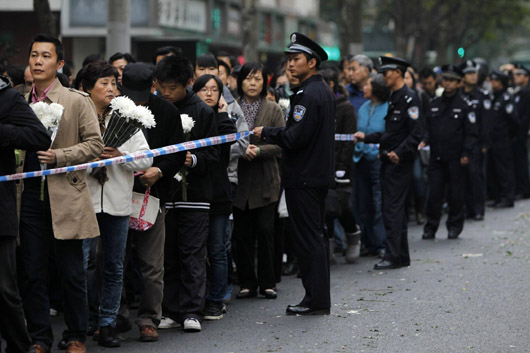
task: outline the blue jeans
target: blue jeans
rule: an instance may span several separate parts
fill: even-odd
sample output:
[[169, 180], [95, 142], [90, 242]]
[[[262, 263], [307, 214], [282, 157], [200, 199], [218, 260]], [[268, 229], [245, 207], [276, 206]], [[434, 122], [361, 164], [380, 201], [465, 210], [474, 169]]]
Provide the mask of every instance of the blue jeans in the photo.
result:
[[353, 199], [352, 201], [355, 218], [360, 224], [362, 234], [361, 238], [362, 242], [367, 249], [373, 252], [383, 248], [386, 237], [382, 214], [382, 194], [380, 180], [381, 161], [378, 159], [370, 161], [362, 157], [355, 165], [354, 191], [352, 194]]
[[[123, 278], [123, 266], [129, 226], [129, 216], [114, 216], [104, 213], [96, 213], [101, 235], [100, 241], [103, 265], [103, 273], [99, 311], [99, 326], [114, 326], [116, 317], [120, 306]], [[91, 244], [84, 244], [85, 255], [85, 259], [89, 259], [85, 251], [91, 248]], [[92, 242], [98, 239], [89, 239], [84, 242]]]
[[209, 226], [209, 231], [207, 243], [207, 248], [210, 265], [209, 269], [210, 287], [208, 292], [206, 295], [206, 300], [219, 303], [222, 303], [225, 297], [227, 290], [228, 269], [227, 252], [228, 234], [227, 230], [229, 215], [210, 215]]

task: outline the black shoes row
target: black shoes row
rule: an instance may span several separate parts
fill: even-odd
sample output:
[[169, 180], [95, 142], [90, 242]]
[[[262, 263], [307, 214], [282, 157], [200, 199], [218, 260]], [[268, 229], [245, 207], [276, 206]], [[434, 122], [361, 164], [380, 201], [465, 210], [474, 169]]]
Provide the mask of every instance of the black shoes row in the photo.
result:
[[311, 308], [299, 305], [288, 305], [286, 312], [287, 315], [329, 315], [330, 313], [330, 309], [328, 308], [321, 308], [319, 309]]

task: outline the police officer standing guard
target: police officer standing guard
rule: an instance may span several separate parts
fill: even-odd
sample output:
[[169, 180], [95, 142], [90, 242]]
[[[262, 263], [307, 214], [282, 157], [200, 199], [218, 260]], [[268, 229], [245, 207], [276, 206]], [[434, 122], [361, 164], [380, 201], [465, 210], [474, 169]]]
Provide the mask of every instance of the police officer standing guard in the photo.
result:
[[381, 181], [383, 201], [383, 218], [387, 235], [386, 244], [386, 252], [381, 262], [373, 267], [377, 270], [397, 268], [410, 265], [410, 258], [408, 246], [406, 210], [405, 205], [409, 187], [412, 180], [414, 154], [423, 135], [423, 124], [419, 98], [416, 93], [404, 84], [404, 75], [409, 63], [402, 59], [393, 57], [380, 57], [380, 65], [379, 72], [383, 73], [386, 85], [392, 89], [387, 116], [385, 118], [385, 131], [368, 135], [361, 132], [354, 133], [357, 140], [369, 143], [380, 143], [380, 157], [382, 161], [381, 174]]
[[282, 183], [285, 189], [286, 201], [293, 230], [295, 249], [298, 256], [301, 277], [306, 293], [300, 304], [287, 306], [286, 315], [327, 315], [330, 311], [329, 243], [326, 230], [324, 202], [329, 187], [334, 181], [334, 127], [335, 107], [333, 94], [321, 76], [317, 74], [320, 63], [327, 60], [327, 54], [319, 45], [301, 33], [292, 33], [291, 42], [286, 52], [289, 56], [288, 67], [293, 76], [299, 79], [300, 85], [290, 98], [291, 106], [285, 127], [256, 127], [253, 131], [256, 136], [270, 143], [278, 144], [283, 148], [282, 169]]
[[423, 239], [434, 239], [442, 213], [442, 207], [448, 184], [448, 195], [449, 213], [447, 221], [448, 239], [455, 239], [459, 236], [463, 228], [465, 215], [464, 211], [465, 167], [469, 165], [477, 138], [476, 114], [472, 109], [471, 103], [459, 94], [459, 87], [463, 72], [453, 65], [443, 65], [442, 71], [444, 94], [440, 97], [434, 98], [431, 102], [431, 106], [425, 117], [425, 134], [419, 148], [429, 145], [431, 151], [428, 172], [428, 178], [430, 189], [426, 210], [427, 222], [424, 228]]

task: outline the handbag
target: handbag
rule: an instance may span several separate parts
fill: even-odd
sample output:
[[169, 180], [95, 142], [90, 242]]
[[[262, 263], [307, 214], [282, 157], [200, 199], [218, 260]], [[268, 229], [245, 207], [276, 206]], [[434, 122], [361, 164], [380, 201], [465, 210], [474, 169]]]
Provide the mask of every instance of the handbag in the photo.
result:
[[129, 228], [138, 231], [145, 231], [151, 228], [155, 224], [158, 214], [160, 211], [160, 199], [150, 195], [150, 188], [147, 188], [145, 194], [133, 192], [132, 197], [132, 212], [130, 217]]

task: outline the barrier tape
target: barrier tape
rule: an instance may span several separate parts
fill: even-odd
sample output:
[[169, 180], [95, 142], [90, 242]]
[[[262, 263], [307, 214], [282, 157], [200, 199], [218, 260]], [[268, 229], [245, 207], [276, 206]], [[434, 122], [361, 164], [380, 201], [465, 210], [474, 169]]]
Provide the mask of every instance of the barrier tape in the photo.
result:
[[[44, 176], [53, 175], [94, 168], [122, 164], [138, 160], [190, 150], [232, 142], [248, 137], [252, 132], [247, 131], [201, 139], [182, 143], [134, 153], [95, 162], [90, 162], [77, 165], [51, 169], [20, 173], [10, 175], [0, 176], [0, 182], [11, 181]], [[335, 141], [355, 141], [354, 134], [335, 134]], [[372, 146], [378, 147], [377, 144]]]
[[241, 132], [225, 135], [206, 138], [158, 148], [145, 151], [137, 152], [118, 157], [103, 160], [95, 162], [91, 162], [77, 165], [51, 169], [13, 174], [12, 175], [0, 176], [0, 182], [10, 181], [38, 177], [65, 173], [93, 168], [122, 164], [133, 161], [165, 155], [195, 149], [232, 142], [248, 137], [252, 132]]

